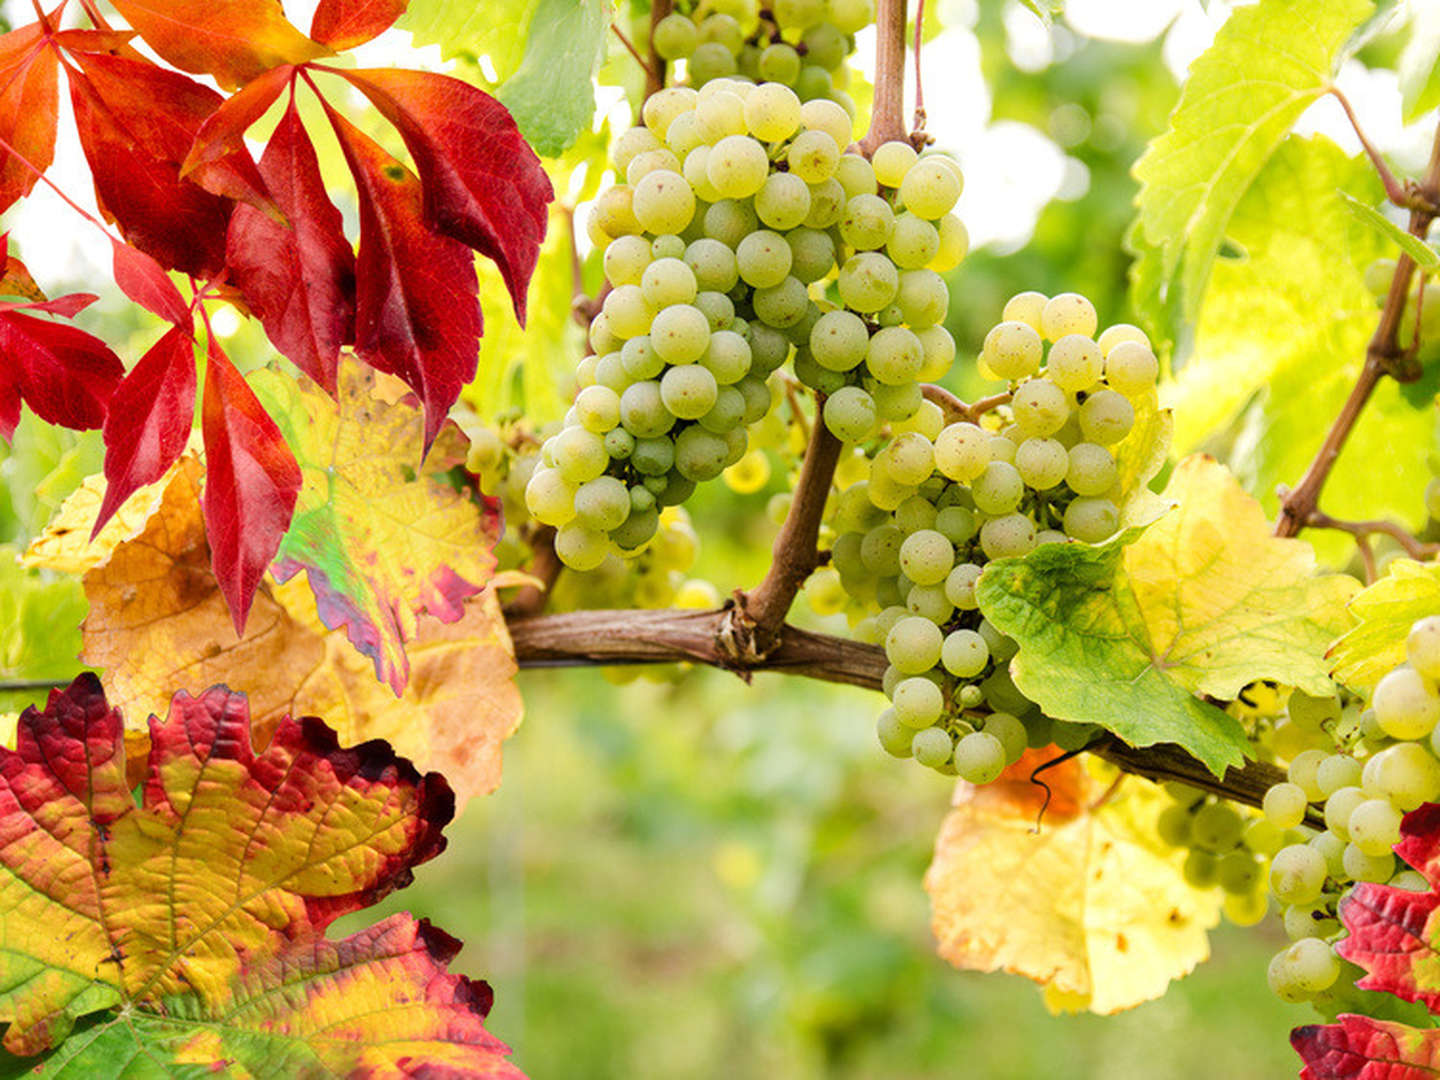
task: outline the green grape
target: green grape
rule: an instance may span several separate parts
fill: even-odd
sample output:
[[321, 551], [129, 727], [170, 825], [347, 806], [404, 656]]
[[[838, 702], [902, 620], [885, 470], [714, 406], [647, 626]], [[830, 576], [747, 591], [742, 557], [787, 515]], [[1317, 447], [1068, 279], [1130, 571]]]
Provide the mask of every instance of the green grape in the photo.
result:
[[917, 585], [937, 585], [945, 580], [954, 564], [954, 548], [948, 539], [934, 529], [921, 529], [906, 537], [900, 549], [899, 559], [901, 571]]
[[626, 342], [620, 353], [624, 373], [630, 382], [654, 379], [664, 369], [665, 363], [655, 351], [649, 335], [644, 335], [630, 339]]
[[1118, 471], [1113, 456], [1105, 447], [1081, 441], [1068, 451], [1069, 463], [1066, 475], [1066, 483], [1078, 496], [1099, 496], [1110, 490], [1118, 480]]
[[904, 759], [912, 756], [911, 743], [915, 733], [913, 729], [907, 727], [899, 721], [892, 707], [883, 711], [877, 721], [877, 737], [883, 750], [894, 757]]
[[933, 527], [948, 539], [955, 545], [963, 544], [974, 538], [978, 531], [978, 525], [974, 514], [969, 508], [960, 506], [950, 506], [939, 510], [935, 516]]
[[725, 199], [746, 199], [758, 192], [769, 173], [769, 162], [763, 146], [756, 140], [744, 135], [729, 135], [718, 141], [712, 148], [707, 160], [707, 176], [718, 193]]
[[972, 784], [981, 785], [990, 783], [997, 779], [1005, 767], [1006, 755], [1004, 744], [992, 733], [985, 731], [976, 731], [963, 736], [956, 745], [954, 751], [954, 764], [961, 777]]
[[931, 326], [915, 331], [922, 348], [922, 363], [916, 378], [929, 382], [939, 381], [951, 370], [956, 354], [955, 342], [949, 331], [943, 326]]
[[1152, 391], [1158, 376], [1159, 365], [1155, 355], [1147, 345], [1132, 341], [1122, 341], [1106, 354], [1104, 368], [1106, 381], [1110, 388], [1130, 398], [1136, 398]]
[[1019, 504], [1024, 494], [1025, 486], [1021, 475], [1014, 465], [1001, 461], [990, 461], [980, 475], [971, 482], [971, 493], [977, 508], [986, 514], [1003, 515], [1013, 512]]
[[898, 188], [905, 175], [918, 159], [918, 155], [908, 141], [894, 140], [877, 147], [871, 159], [877, 180], [886, 187]]
[[954, 614], [954, 609], [945, 596], [943, 587], [938, 585], [930, 586], [912, 585], [906, 596], [906, 607], [913, 613], [926, 618], [939, 625], [947, 621]]
[[620, 417], [620, 399], [618, 393], [607, 387], [593, 385], [582, 390], [575, 399], [575, 409], [581, 424], [588, 430], [602, 435], [618, 425]]
[[913, 676], [902, 680], [895, 686], [891, 697], [897, 718], [908, 727], [919, 729], [929, 727], [939, 719], [944, 707], [943, 695], [939, 687], [931, 680], [922, 676]]
[[1099, 380], [1103, 372], [1104, 358], [1095, 342], [1088, 337], [1077, 334], [1067, 334], [1054, 343], [1047, 358], [1046, 376], [1063, 390], [1073, 393], [1086, 390]]
[[607, 532], [619, 527], [627, 518], [631, 509], [630, 493], [624, 482], [612, 476], [600, 476], [579, 486], [574, 495], [575, 518], [591, 529]]
[[578, 571], [594, 570], [603, 562], [610, 549], [609, 536], [572, 519], [558, 528], [554, 541], [554, 548], [558, 557], [566, 566]]
[[958, 171], [933, 158], [922, 158], [907, 171], [899, 187], [899, 198], [910, 212], [931, 221], [938, 220], [953, 208], [960, 195], [962, 186]]
[[718, 389], [717, 383], [713, 374], [701, 364], [689, 364], [669, 368], [660, 380], [661, 398], [667, 410], [681, 420], [695, 420], [706, 414], [715, 405]]
[[609, 462], [602, 437], [579, 426], [564, 429], [555, 436], [553, 444], [557, 470], [569, 483], [579, 485], [602, 474]]
[[841, 151], [835, 140], [824, 130], [805, 130], [792, 141], [786, 159], [790, 171], [808, 184], [818, 184], [835, 174]]
[[796, 277], [789, 276], [773, 287], [756, 289], [751, 300], [757, 317], [766, 324], [777, 328], [798, 327], [806, 317], [811, 305], [806, 287]]
[[637, 438], [630, 460], [637, 472], [647, 476], [663, 477], [673, 468], [675, 456], [673, 439], [663, 436]]
[[1318, 769], [1328, 755], [1324, 751], [1309, 749], [1295, 755], [1288, 769], [1288, 781], [1301, 787], [1309, 800], [1314, 801], [1323, 797], [1323, 792], [1318, 783]]
[[858, 250], [871, 250], [885, 247], [894, 228], [894, 214], [889, 204], [877, 195], [862, 194], [850, 198], [846, 203], [839, 224], [841, 235], [848, 244]]
[[829, 396], [823, 405], [823, 418], [827, 428], [839, 439], [848, 443], [860, 442], [869, 437], [876, 425], [876, 413], [874, 399], [862, 388], [855, 386], [844, 386]]
[[796, 91], [804, 102], [829, 97], [834, 91], [834, 80], [828, 70], [816, 64], [805, 63], [802, 67], [800, 76], [796, 83]]
[[1182, 867], [1182, 875], [1187, 884], [1197, 889], [1211, 889], [1216, 883], [1218, 868], [1218, 860], [1212, 854], [1196, 849], [1188, 853]]
[[798, 130], [801, 122], [801, 101], [791, 88], [780, 81], [769, 81], [753, 89], [744, 102], [744, 116], [746, 125], [750, 133], [762, 142], [779, 142], [789, 138]]
[[620, 393], [633, 381], [629, 376], [624, 365], [622, 352], [611, 352], [598, 358], [594, 371], [595, 383]]
[[935, 441], [933, 451], [935, 467], [949, 479], [960, 482], [970, 482], [985, 472], [991, 457], [989, 433], [973, 423], [960, 422], [946, 426]]
[[1013, 714], [997, 710], [984, 718], [982, 730], [998, 739], [1004, 748], [1006, 765], [1014, 764], [1023, 754], [1027, 746], [1028, 735], [1024, 723]]
[[606, 433], [604, 437], [605, 449], [612, 460], [628, 460], [633, 452], [635, 445], [635, 437], [623, 427], [618, 427]]
[[1271, 890], [1279, 901], [1286, 904], [1310, 904], [1319, 899], [1327, 873], [1326, 861], [1320, 853], [1304, 844], [1294, 844], [1281, 849], [1272, 859], [1269, 878]]
[[1041, 328], [1041, 315], [1048, 298], [1045, 294], [1034, 291], [1027, 291], [1015, 295], [1007, 301], [1002, 311], [1002, 318], [1007, 321], [1013, 321], [1025, 324], [1039, 335]]
[[1172, 803], [1163, 810], [1157, 818], [1156, 827], [1157, 834], [1161, 841], [1171, 847], [1189, 847], [1192, 816], [1188, 807]]
[[697, 306], [685, 304], [676, 304], [665, 308], [655, 315], [650, 327], [651, 344], [655, 351], [666, 363], [678, 365], [694, 363], [703, 355], [710, 342], [711, 330], [709, 320]]
[[1114, 503], [1106, 499], [1082, 497], [1074, 500], [1063, 514], [1063, 530], [1073, 539], [1086, 543], [1098, 543], [1114, 535], [1119, 529], [1119, 511]]
[[929, 727], [915, 733], [912, 742], [912, 753], [917, 762], [930, 768], [940, 769], [950, 761], [954, 752], [954, 745], [949, 734], [939, 727]]
[[886, 244], [886, 252], [895, 264], [902, 269], [917, 269], [927, 266], [938, 254], [940, 246], [939, 233], [932, 224], [909, 213], [903, 213], [894, 219], [894, 224]]
[[684, 255], [687, 244], [680, 236], [672, 234], [664, 234], [656, 237], [651, 245], [651, 252], [654, 259], [672, 258], [681, 259]]
[[1348, 829], [1349, 819], [1355, 808], [1367, 800], [1363, 791], [1360, 787], [1343, 787], [1332, 793], [1325, 801], [1324, 814], [1327, 829], [1342, 839], [1349, 842], [1350, 838]]
[[1307, 996], [1312, 996], [1325, 990], [1334, 984], [1340, 973], [1340, 963], [1330, 945], [1316, 938], [1311, 937], [1295, 942], [1282, 955], [1286, 956], [1292, 984]]
[[693, 302], [698, 292], [697, 280], [694, 271], [684, 261], [674, 258], [662, 258], [651, 262], [642, 275], [640, 286], [642, 292], [651, 309], [658, 310], [673, 304], [687, 304]]
[[685, 251], [684, 260], [694, 274], [697, 286], [701, 290], [726, 292], [735, 287], [739, 279], [734, 252], [722, 242], [709, 237], [699, 239], [688, 245]]
[[[933, 528], [938, 512], [934, 504], [920, 494], [916, 494], [905, 500], [895, 511], [893, 517], [894, 523], [907, 537], [911, 534]], [[913, 575], [909, 575], [912, 580], [917, 580]]]
[[[752, 361], [750, 346], [742, 335], [730, 330], [719, 330], [712, 333], [706, 350], [699, 363], [708, 370], [720, 386], [730, 386], [739, 382], [749, 373]], [[744, 398], [739, 396], [739, 413], [744, 412]]]
[[914, 382], [923, 362], [923, 345], [915, 334], [905, 327], [893, 326], [880, 329], [869, 339], [865, 357], [867, 370], [882, 384], [894, 386]]
[[1331, 917], [1326, 907], [1322, 905], [1305, 904], [1286, 907], [1283, 918], [1286, 934], [1293, 942], [1307, 938], [1321, 938], [1329, 936], [1340, 929], [1338, 921]]
[[609, 329], [620, 338], [632, 338], [646, 333], [654, 316], [654, 311], [646, 300], [640, 287], [636, 285], [622, 285], [612, 290], [604, 300], [603, 311], [609, 322]]
[[556, 468], [541, 467], [532, 474], [524, 490], [525, 505], [531, 516], [542, 524], [554, 526], [563, 525], [575, 516], [574, 500], [577, 487], [566, 480]]
[[1372, 700], [1376, 721], [1383, 732], [1392, 738], [1409, 740], [1425, 738], [1435, 729], [1440, 717], [1440, 700], [1433, 685], [1411, 667], [1403, 666], [1386, 674], [1377, 685]]
[[1008, 381], [1024, 378], [1038, 372], [1041, 363], [1043, 346], [1040, 336], [1026, 323], [1019, 321], [1004, 321], [992, 328], [986, 336], [981, 353], [981, 359], [998, 378]]
[[951, 674], [961, 678], [971, 678], [979, 675], [990, 662], [989, 650], [984, 638], [975, 631], [967, 629], [958, 629], [946, 635], [942, 646], [941, 661], [945, 669]]
[[[709, 178], [708, 166], [711, 149], [708, 145], [702, 143], [687, 150], [681, 170], [682, 174], [701, 204], [712, 204], [725, 201], [714, 187]], [[705, 215], [709, 207], [705, 207], [698, 218], [702, 233], [706, 231]], [[696, 219], [692, 216], [691, 223], [692, 228]], [[677, 121], [676, 128], [681, 125]]]
[[798, 80], [802, 64], [799, 54], [794, 47], [784, 42], [777, 42], [766, 47], [760, 54], [757, 67], [760, 77], [767, 83], [777, 83], [790, 87]]
[[885, 647], [887, 659], [899, 671], [906, 674], [918, 675], [928, 671], [939, 663], [943, 644], [943, 633], [931, 620], [908, 614], [896, 621], [886, 637]]
[[885, 450], [882, 456], [890, 476], [901, 484], [916, 486], [928, 479], [934, 467], [934, 445], [917, 433], [910, 432], [896, 437]]
[[831, 177], [818, 183], [809, 185], [810, 199], [810, 210], [803, 223], [808, 229], [821, 230], [828, 229], [839, 222], [847, 197], [843, 187], [835, 178]]
[[1410, 811], [1425, 803], [1440, 800], [1440, 764], [1423, 745], [1415, 743], [1401, 743], [1382, 751], [1377, 755], [1376, 784], [1379, 793], [1392, 802], [1402, 811]]
[[875, 7], [874, 0], [829, 0], [828, 16], [832, 23], [843, 33], [853, 35], [875, 21]]
[[847, 204], [849, 199], [863, 195], [878, 195], [878, 182], [871, 162], [859, 155], [846, 153], [842, 156], [837, 164], [834, 179], [842, 186]]
[[593, 220], [606, 235], [614, 237], [640, 233], [642, 229], [633, 212], [633, 189], [627, 184], [618, 184], [601, 193], [594, 205]]
[[1320, 854], [1326, 863], [1328, 876], [1338, 878], [1344, 877], [1343, 856], [1346, 842], [1331, 832], [1319, 833], [1308, 841], [1308, 845]]
[[753, 347], [752, 349], [752, 373], [735, 384], [744, 399], [744, 422], [748, 425], [756, 424], [766, 417], [771, 407], [771, 397], [769, 388], [765, 382], [753, 374]]
[[649, 128], [642, 126], [635, 126], [623, 132], [611, 147], [611, 160], [617, 173], [623, 175], [626, 171], [631, 160], [640, 153], [662, 148], [661, 142]]
[[1226, 802], [1214, 802], [1203, 806], [1196, 812], [1192, 826], [1191, 836], [1193, 844], [1216, 854], [1222, 854], [1236, 847], [1240, 841], [1243, 823], [1238, 813]]
[[693, 305], [703, 313], [711, 333], [728, 329], [735, 318], [735, 305], [728, 295], [712, 291], [705, 291], [697, 294]]
[[[632, 198], [632, 208], [641, 224], [645, 225], [645, 218], [639, 207], [639, 182], [647, 176], [658, 171], [678, 175], [682, 166], [674, 152], [667, 148], [662, 147], [637, 154], [631, 161], [626, 171], [625, 182], [635, 189]], [[648, 197], [654, 202], [654, 192]]]
[[1028, 516], [1018, 513], [1011, 513], [990, 519], [980, 529], [980, 544], [987, 557], [993, 559], [1021, 556], [1027, 554], [1037, 546], [1037, 536], [1034, 523]]
[[[1320, 764], [1316, 772], [1316, 782], [1324, 795], [1328, 796], [1341, 787], [1361, 785], [1362, 769], [1361, 764], [1355, 759], [1347, 754], [1334, 754], [1328, 756]], [[1293, 705], [1295, 695], [1293, 693], [1291, 701]]]
[[689, 76], [697, 86], [736, 74], [738, 70], [737, 56], [721, 43], [712, 41], [699, 43], [689, 60]]
[[652, 258], [651, 245], [639, 236], [623, 236], [614, 240], [606, 247], [603, 258], [603, 267], [606, 280], [613, 286], [628, 285], [638, 285]]
[[1368, 856], [1380, 856], [1389, 854], [1400, 840], [1400, 828], [1402, 812], [1387, 799], [1369, 799], [1356, 806], [1349, 816], [1347, 828], [1351, 843]]
[[933, 271], [926, 268], [900, 271], [896, 303], [905, 322], [915, 327], [931, 326], [943, 323], [948, 312], [949, 294], [943, 279]]
[[725, 438], [716, 435], [697, 425], [681, 430], [675, 441], [675, 468], [683, 478], [697, 482], [715, 479], [729, 463], [730, 448]]
[[1042, 378], [1031, 378], [1021, 384], [1014, 394], [1012, 401], [1012, 410], [1015, 421], [1021, 435], [1047, 437], [1058, 433], [1070, 415], [1070, 398], [1057, 384]]
[[1345, 874], [1356, 881], [1378, 883], [1387, 881], [1394, 872], [1395, 860], [1393, 854], [1368, 855], [1353, 843], [1348, 843], [1345, 848], [1343, 862]]
[[806, 219], [810, 211], [810, 188], [805, 182], [790, 174], [777, 173], [770, 176], [755, 197], [754, 203], [758, 218], [771, 229], [786, 231], [799, 227]]
[[628, 386], [621, 395], [621, 422], [625, 429], [638, 439], [663, 435], [673, 427], [675, 418], [664, 405], [659, 382], [652, 380], [645, 380]]
[[946, 596], [955, 607], [962, 610], [974, 610], [978, 606], [974, 594], [974, 589], [982, 571], [981, 567], [972, 563], [964, 563], [956, 566], [947, 577], [945, 584]]
[[808, 284], [826, 277], [833, 270], [835, 263], [835, 243], [828, 233], [807, 227], [793, 229], [784, 236], [791, 250], [792, 259], [791, 273], [803, 283]]
[[696, 120], [700, 132], [707, 143], [714, 144], [726, 136], [746, 134], [747, 129], [745, 115], [745, 103], [737, 94], [722, 91], [712, 94], [703, 94], [695, 112]]
[[1063, 444], [1052, 438], [1031, 437], [1024, 440], [1016, 449], [1014, 465], [1026, 485], [1038, 491], [1044, 491], [1055, 487], [1065, 479], [1070, 465], [1070, 457]]
[[[666, 145], [688, 165], [690, 156], [694, 150], [705, 145], [704, 137], [699, 128], [698, 120], [694, 111], [683, 113], [675, 118], [666, 132]], [[692, 178], [687, 170], [682, 170], [695, 188], [697, 196], [707, 202], [712, 201], [714, 196], [707, 195], [705, 191], [709, 186], [708, 177]]]
[[1120, 442], [1133, 428], [1135, 417], [1134, 408], [1127, 399], [1115, 391], [1106, 389], [1098, 391], [1088, 396], [1077, 411], [1081, 433], [1087, 442], [1107, 446]]
[[1264, 795], [1262, 807], [1266, 820], [1281, 829], [1290, 829], [1298, 826], [1303, 822], [1308, 805], [1308, 799], [1304, 790], [1298, 784], [1283, 782], [1269, 788]]
[[753, 287], [760, 288], [777, 285], [788, 276], [792, 260], [791, 251], [783, 236], [768, 230], [754, 231], [742, 240], [736, 250], [736, 260], [741, 279]]
[[1249, 851], [1231, 851], [1219, 860], [1217, 868], [1217, 882], [1226, 893], [1233, 895], [1245, 895], [1254, 892], [1261, 879], [1262, 865]]
[[827, 134], [840, 150], [844, 150], [853, 139], [853, 118], [850, 112], [832, 100], [816, 99], [807, 101], [802, 106], [802, 125], [807, 129]]
[[952, 213], [943, 216], [937, 224], [939, 246], [936, 254], [929, 264], [928, 268], [942, 274], [951, 272], [963, 261], [969, 251], [970, 239], [967, 228], [960, 219]]
[[1041, 311], [1040, 330], [1045, 339], [1055, 342], [1068, 335], [1075, 334], [1088, 338], [1094, 335], [1098, 326], [1098, 320], [1094, 307], [1087, 298], [1075, 293], [1062, 293], [1048, 300]]
[[1149, 338], [1140, 328], [1131, 324], [1120, 323], [1112, 325], [1100, 333], [1096, 341], [1102, 352], [1107, 358], [1116, 347], [1123, 343], [1136, 343], [1149, 350], [1151, 346]]
[[877, 413], [880, 419], [893, 422], [904, 422], [915, 416], [924, 403], [923, 391], [917, 383], [912, 382], [899, 385], [876, 384], [872, 389], [872, 394], [876, 401]]
[[1411, 667], [1423, 678], [1433, 680], [1440, 676], [1440, 616], [1428, 616], [1418, 620], [1412, 625], [1406, 640], [1406, 657]]
[[1378, 299], [1383, 299], [1388, 293], [1398, 265], [1397, 260], [1386, 258], [1376, 260], [1369, 265], [1364, 272], [1363, 279], [1364, 286], [1371, 295]]

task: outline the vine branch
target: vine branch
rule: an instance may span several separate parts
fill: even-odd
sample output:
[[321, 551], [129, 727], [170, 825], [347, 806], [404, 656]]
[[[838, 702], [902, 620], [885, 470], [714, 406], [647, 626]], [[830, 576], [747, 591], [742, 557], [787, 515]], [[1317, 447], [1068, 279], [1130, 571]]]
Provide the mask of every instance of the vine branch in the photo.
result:
[[[1302, 479], [1293, 490], [1284, 493], [1274, 532], [1278, 537], [1293, 537], [1301, 531], [1317, 511], [1320, 494], [1360, 414], [1382, 378], [1388, 374], [1407, 382], [1419, 376], [1411, 357], [1406, 357], [1398, 345], [1398, 332], [1416, 263], [1401, 251], [1375, 333], [1367, 347], [1366, 358], [1356, 382]], [[1411, 212], [1408, 232], [1423, 240], [1436, 216], [1440, 216], [1440, 125], [1437, 126], [1427, 170]]]
[[906, 0], [879, 0], [876, 16], [876, 39], [875, 92], [870, 129], [861, 142], [861, 150], [868, 158], [878, 146], [888, 141], [904, 139], [906, 135], [903, 105], [904, 66], [905, 56]]

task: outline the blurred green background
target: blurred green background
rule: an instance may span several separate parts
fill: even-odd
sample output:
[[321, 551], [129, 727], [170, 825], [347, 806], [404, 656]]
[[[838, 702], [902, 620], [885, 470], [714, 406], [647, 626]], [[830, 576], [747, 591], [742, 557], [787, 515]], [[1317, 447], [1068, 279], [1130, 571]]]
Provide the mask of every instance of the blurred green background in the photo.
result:
[[[1294, 1076], [1299, 1066], [1286, 1034], [1314, 1014], [1279, 1002], [1266, 990], [1264, 966], [1284, 938], [1275, 920], [1253, 930], [1222, 929], [1212, 936], [1214, 958], [1161, 999], [1115, 1017], [1049, 1016], [1034, 985], [1010, 976], [956, 972], [934, 955], [922, 879], [950, 785], [926, 770], [885, 758], [873, 741], [874, 695], [800, 680], [760, 675], [752, 687], [718, 671], [626, 673], [627, 685], [598, 671], [538, 671], [521, 676], [528, 717], [506, 748], [504, 782], [493, 796], [473, 802], [449, 831], [449, 851], [419, 871], [414, 886], [336, 928], [337, 934], [398, 908], [429, 918], [467, 943], [456, 969], [491, 981], [497, 994], [491, 1026], [536, 1080], [711, 1080], [715, 1078], [1104, 1078], [1174, 1080]], [[977, 178], [1006, 145], [1041, 147], [1058, 180], [1035, 196], [1033, 212], [997, 226], [972, 202], [970, 228], [983, 241], [952, 279], [951, 325], [963, 357], [950, 382], [965, 397], [978, 391], [971, 359], [1007, 297], [1024, 289], [1085, 292], [1108, 322], [1127, 318], [1124, 232], [1132, 216], [1131, 166], [1175, 102], [1178, 71], [1212, 23], [1194, 0], [1156, 0], [1145, 22], [1170, 10], [1143, 42], [1100, 40], [1062, 22], [1047, 30], [1015, 3], [935, 0], [944, 28], [926, 55], [933, 126]], [[0, 678], [65, 678], [76, 669], [79, 585], [13, 569], [0, 549]], [[99, 459], [98, 438], [51, 431], [27, 415], [11, 451], [0, 450], [0, 543], [22, 546]], [[704, 546], [695, 573], [725, 592], [760, 580], [773, 535], [764, 503], [786, 485], [779, 469], [766, 489], [744, 497], [712, 484], [689, 507]], [[107, 299], [80, 320], [132, 360], [157, 334], [130, 307]], [[989, 100], [968, 100], [944, 72], [951, 57], [976, 59]], [[249, 324], [226, 345], [242, 365], [266, 360], [264, 338]], [[75, 287], [93, 288], [102, 265], [72, 267]], [[21, 252], [45, 264], [59, 255], [37, 243]], [[799, 619], [841, 633], [844, 629], [798, 611]], [[967, 118], [946, 136], [942, 116]]]

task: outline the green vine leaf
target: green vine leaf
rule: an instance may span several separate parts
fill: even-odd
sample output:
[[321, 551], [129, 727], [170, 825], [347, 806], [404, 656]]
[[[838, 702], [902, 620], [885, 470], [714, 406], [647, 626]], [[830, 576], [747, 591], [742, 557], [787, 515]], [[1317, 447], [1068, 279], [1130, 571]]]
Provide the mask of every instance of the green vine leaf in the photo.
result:
[[489, 59], [497, 82], [503, 82], [516, 72], [524, 55], [528, 28], [540, 0], [488, 0], [483, 4], [461, 4], [446, 0], [412, 0], [396, 25], [410, 32], [417, 46], [438, 45], [445, 60], [462, 57], [475, 61], [483, 56]]
[[1335, 678], [1356, 690], [1369, 690], [1389, 671], [1405, 662], [1405, 642], [1411, 626], [1420, 618], [1440, 612], [1440, 566], [1398, 558], [1389, 564], [1388, 574], [1357, 594], [1350, 603], [1350, 609], [1358, 624], [1336, 642], [1330, 652]]
[[1410, 37], [1399, 58], [1398, 70], [1402, 101], [1403, 117], [1406, 123], [1412, 122], [1424, 113], [1440, 105], [1440, 6], [1415, 3], [1410, 28]]
[[1201, 698], [1231, 700], [1251, 681], [1271, 678], [1319, 695], [1332, 690], [1322, 653], [1349, 624], [1344, 604], [1359, 586], [1346, 575], [1316, 576], [1313, 550], [1303, 541], [1274, 539], [1263, 510], [1222, 466], [1205, 456], [1192, 456], [1178, 465], [1164, 494], [1179, 506], [1148, 528], [1134, 528], [1101, 545], [1044, 545], [1025, 557], [988, 564], [976, 592], [984, 616], [1021, 646], [1010, 668], [1017, 687], [1049, 715], [1066, 720], [1099, 724], [1134, 747], [1169, 741], [1185, 748], [1218, 775], [1243, 761], [1250, 745], [1239, 721]]
[[1339, 194], [1352, 214], [1358, 220], [1398, 246], [1415, 261], [1422, 270], [1430, 273], [1440, 266], [1440, 253], [1419, 238], [1403, 229], [1372, 206], [1341, 190]]
[[496, 96], [509, 108], [526, 139], [541, 156], [554, 157], [564, 152], [590, 124], [594, 113], [593, 78], [605, 56], [611, 5], [605, 0], [540, 0], [531, 20], [528, 39], [522, 61], [515, 74], [499, 86]]
[[[1215, 42], [1193, 65], [1168, 130], [1152, 141], [1133, 171], [1142, 186], [1137, 201], [1142, 227], [1136, 239], [1163, 252], [1162, 274], [1149, 285], [1180, 289], [1183, 316], [1193, 319], [1232, 212], [1300, 114], [1325, 91], [1343, 46], [1356, 27], [1374, 10], [1372, 0], [1263, 0], [1237, 9], [1216, 36]], [[1136, 296], [1137, 307], [1153, 305], [1154, 297]]]

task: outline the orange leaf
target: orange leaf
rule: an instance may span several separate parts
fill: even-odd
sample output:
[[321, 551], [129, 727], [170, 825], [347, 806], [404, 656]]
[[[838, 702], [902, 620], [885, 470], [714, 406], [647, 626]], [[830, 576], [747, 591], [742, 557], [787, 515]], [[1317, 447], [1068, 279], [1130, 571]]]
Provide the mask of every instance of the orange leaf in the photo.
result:
[[0, 36], [0, 136], [12, 150], [0, 151], [0, 213], [29, 193], [52, 161], [55, 143], [58, 101], [58, 66], [55, 51], [45, 43], [43, 28], [37, 23]]

